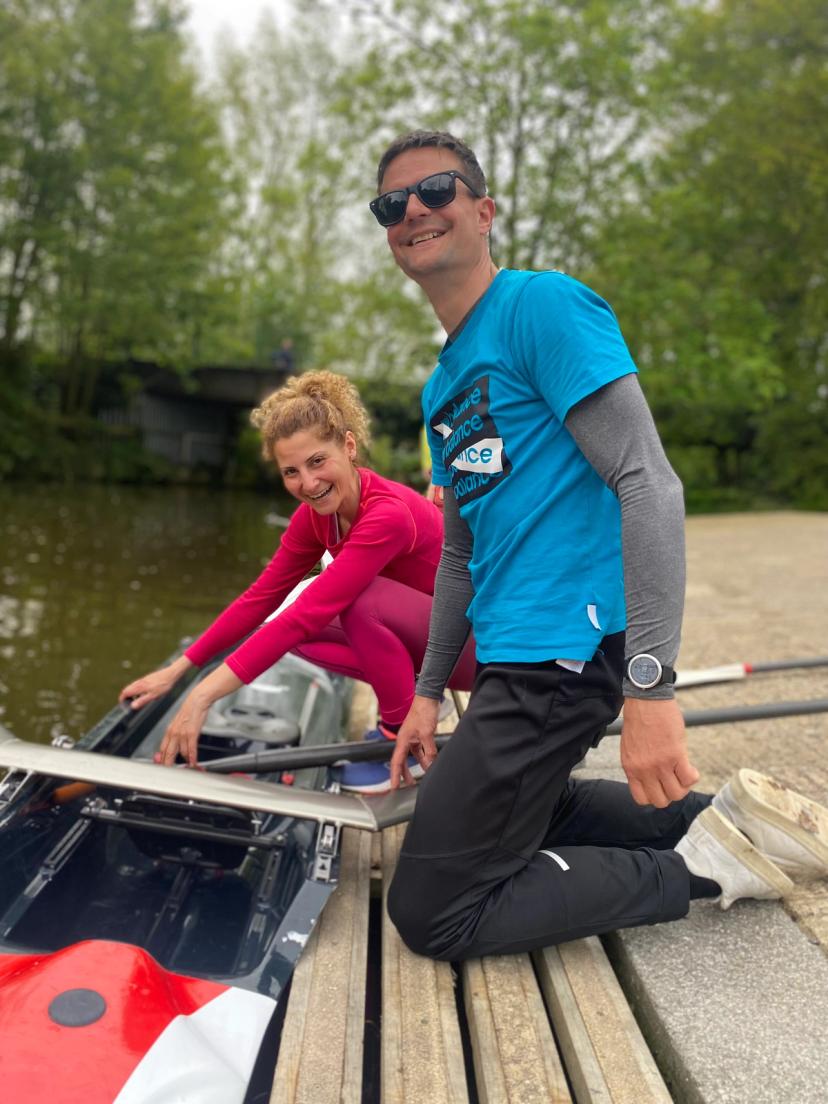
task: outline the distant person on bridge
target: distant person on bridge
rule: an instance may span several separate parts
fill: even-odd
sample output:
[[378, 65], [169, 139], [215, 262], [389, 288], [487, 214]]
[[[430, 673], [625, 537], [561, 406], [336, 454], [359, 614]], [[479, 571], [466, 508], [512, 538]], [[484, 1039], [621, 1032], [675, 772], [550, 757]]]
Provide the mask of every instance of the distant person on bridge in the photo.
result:
[[[792, 888], [786, 871], [812, 877], [828, 870], [828, 812], [753, 772], [740, 771], [717, 797], [689, 792], [699, 776], [687, 755], [683, 717], [674, 698], [674, 664], [678, 652], [685, 582], [682, 489], [665, 456], [613, 311], [596, 293], [563, 273], [499, 270], [488, 251], [495, 205], [473, 150], [449, 134], [419, 131], [403, 136], [387, 149], [378, 166], [378, 195], [370, 204], [399, 267], [425, 291], [448, 337], [422, 397], [435, 484], [444, 488], [445, 545], [438, 573], [429, 641], [411, 712], [400, 730], [391, 767], [395, 786], [412, 752], [425, 770], [388, 899], [389, 914], [411, 949], [443, 960], [523, 950], [620, 928], [683, 917], [693, 897], [719, 898], [724, 908], [740, 897], [776, 898]], [[468, 708], [439, 757], [434, 743], [439, 701], [455, 661], [465, 646], [471, 622], [480, 665]], [[572, 780], [571, 772], [624, 706], [621, 761], [630, 783]]]
[[[289, 650], [327, 669], [369, 682], [378, 698], [380, 722], [366, 739], [394, 739], [413, 699], [415, 678], [425, 652], [435, 575], [442, 544], [441, 510], [413, 490], [356, 464], [358, 452], [368, 444], [368, 415], [353, 384], [340, 375], [320, 370], [292, 378], [253, 412], [252, 419], [261, 431], [265, 458], [275, 462], [287, 491], [300, 502], [270, 563], [260, 575], [174, 663], [129, 683], [119, 695], [136, 709], [162, 695], [192, 666], [201, 666], [256, 629], [217, 669], [192, 688], [161, 743], [157, 760], [171, 766], [179, 753], [195, 766], [199, 735], [211, 703], [255, 679]], [[363, 792], [381, 792], [389, 787], [388, 763], [354, 763], [341, 767], [341, 788]], [[474, 647], [469, 638], [448, 681], [455, 688], [470, 689], [474, 674]], [[275, 618], [263, 623], [328, 551], [334, 560]]]
[[292, 338], [286, 337], [282, 341], [278, 350], [275, 350], [271, 355], [272, 366], [287, 375], [294, 371], [295, 367], [295, 362], [294, 343]]

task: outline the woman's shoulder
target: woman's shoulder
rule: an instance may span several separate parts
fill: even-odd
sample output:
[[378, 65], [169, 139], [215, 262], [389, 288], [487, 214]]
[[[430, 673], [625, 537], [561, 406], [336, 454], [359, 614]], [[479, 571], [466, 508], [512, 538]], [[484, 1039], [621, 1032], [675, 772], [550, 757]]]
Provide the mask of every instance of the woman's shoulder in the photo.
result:
[[413, 502], [429, 507], [433, 506], [418, 491], [407, 485], [383, 476], [371, 469], [359, 468], [362, 485], [362, 499], [363, 503], [387, 501], [391, 503], [399, 503], [406, 506]]
[[307, 503], [300, 503], [294, 510], [282, 535], [280, 545], [289, 545], [293, 542], [310, 543], [314, 544], [319, 543], [325, 544], [325, 534], [324, 523]]
[[362, 482], [362, 506], [364, 515], [380, 513], [401, 518], [409, 518], [418, 526], [425, 523], [440, 525], [442, 520], [439, 509], [419, 492], [406, 485], [382, 476], [370, 469], [359, 468]]

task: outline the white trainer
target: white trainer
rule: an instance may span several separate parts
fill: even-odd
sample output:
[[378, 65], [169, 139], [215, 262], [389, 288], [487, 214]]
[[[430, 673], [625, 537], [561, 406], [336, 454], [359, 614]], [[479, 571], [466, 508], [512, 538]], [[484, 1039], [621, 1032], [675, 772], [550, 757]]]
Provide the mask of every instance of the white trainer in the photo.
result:
[[741, 768], [713, 799], [713, 806], [735, 824], [765, 856], [791, 876], [808, 880], [828, 876], [828, 809], [767, 776], [746, 768]]
[[755, 847], [747, 837], [740, 832], [730, 820], [710, 805], [692, 822], [689, 830], [676, 846], [675, 851], [681, 855], [692, 874], [715, 881], [721, 887], [722, 893], [718, 899], [722, 909], [728, 909], [736, 900], [744, 898], [765, 899], [777, 899], [791, 892], [794, 884], [789, 877]]

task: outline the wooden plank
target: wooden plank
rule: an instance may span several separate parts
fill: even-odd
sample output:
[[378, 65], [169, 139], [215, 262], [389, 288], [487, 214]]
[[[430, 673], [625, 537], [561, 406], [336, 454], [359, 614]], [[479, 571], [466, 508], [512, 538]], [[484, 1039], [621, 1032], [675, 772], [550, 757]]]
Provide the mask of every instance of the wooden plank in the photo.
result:
[[470, 960], [463, 964], [465, 1003], [471, 1038], [478, 1095], [482, 1104], [570, 1104], [571, 1097], [529, 956], [524, 954], [493, 956]]
[[[438, 962], [413, 954], [403, 944], [384, 907], [383, 914], [382, 1019], [381, 1063], [382, 1104], [468, 1104], [468, 1094], [452, 973], [448, 963]], [[383, 874], [385, 902], [405, 829], [400, 825], [383, 831]]]
[[672, 1098], [659, 1072], [612, 968], [596, 936], [533, 952], [535, 964], [578, 1104], [670, 1104]]
[[450, 692], [454, 704], [456, 716], [456, 720], [460, 718], [468, 707], [471, 692], [454, 690]]
[[536, 964], [549, 1011], [556, 1030], [557, 1039], [572, 1086], [573, 1093], [577, 1104], [614, 1104], [600, 1064], [557, 949], [553, 947], [534, 954]]
[[279, 1052], [270, 1104], [361, 1104], [371, 846], [371, 835], [347, 829], [343, 834], [339, 884], [320, 917], [295, 970]]
[[347, 738], [351, 741], [358, 741], [362, 740], [366, 732], [376, 727], [378, 718], [377, 709], [377, 699], [371, 686], [363, 681], [354, 680], [352, 695], [348, 717]]

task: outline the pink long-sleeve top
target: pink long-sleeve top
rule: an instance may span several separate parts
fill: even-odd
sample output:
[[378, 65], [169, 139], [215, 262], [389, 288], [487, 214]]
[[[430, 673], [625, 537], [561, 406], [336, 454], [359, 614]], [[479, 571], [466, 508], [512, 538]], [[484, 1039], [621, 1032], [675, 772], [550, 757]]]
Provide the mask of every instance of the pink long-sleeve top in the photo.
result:
[[[248, 684], [296, 645], [311, 639], [354, 601], [378, 574], [431, 595], [442, 546], [442, 517], [439, 509], [412, 489], [382, 477], [368, 469], [360, 468], [361, 493], [356, 517], [346, 535], [339, 540], [335, 516], [321, 516], [304, 502], [295, 511], [273, 558], [255, 582], [229, 606], [184, 653], [193, 664], [200, 666], [256, 628], [261, 626], [224, 661], [239, 679]], [[294, 587], [328, 550], [334, 560], [278, 617], [262, 624]]]

